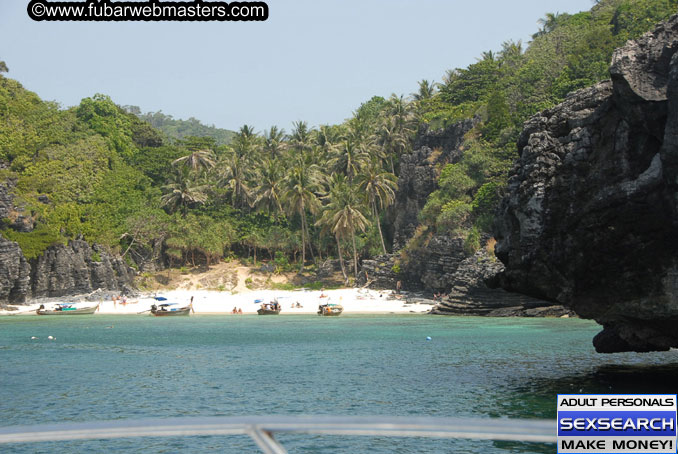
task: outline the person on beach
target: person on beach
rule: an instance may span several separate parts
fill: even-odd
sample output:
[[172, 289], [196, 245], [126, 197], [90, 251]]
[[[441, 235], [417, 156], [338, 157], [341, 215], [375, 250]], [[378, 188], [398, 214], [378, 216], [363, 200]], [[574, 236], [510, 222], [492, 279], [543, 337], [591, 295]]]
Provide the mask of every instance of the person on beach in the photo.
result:
[[399, 279], [396, 284], [396, 293], [399, 294], [400, 294], [402, 286], [402, 283]]
[[237, 308], [235, 307], [233, 308], [231, 313], [233, 314], [237, 314], [238, 312]]
[[237, 314], [238, 313], [240, 315], [244, 314], [243, 313], [242, 308], [238, 308]]

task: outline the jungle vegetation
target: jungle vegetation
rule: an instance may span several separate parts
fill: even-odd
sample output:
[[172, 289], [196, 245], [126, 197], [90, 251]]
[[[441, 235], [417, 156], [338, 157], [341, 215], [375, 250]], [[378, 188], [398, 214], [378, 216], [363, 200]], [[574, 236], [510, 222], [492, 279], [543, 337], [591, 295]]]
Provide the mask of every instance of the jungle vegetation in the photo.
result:
[[[9, 66], [0, 60], [0, 179], [14, 198], [14, 208], [2, 225], [1, 236], [19, 243], [28, 258], [39, 256], [48, 246], [77, 237], [102, 244], [122, 254], [133, 266], [160, 251], [169, 266], [209, 264], [234, 255], [254, 261], [269, 260], [281, 269], [299, 269], [330, 257], [340, 257], [345, 276], [357, 274], [358, 259], [392, 251], [388, 213], [396, 198], [399, 157], [410, 151], [414, 140], [422, 131], [443, 128], [465, 119], [476, 118], [476, 126], [466, 135], [461, 160], [439, 166], [437, 186], [420, 215], [421, 233], [444, 232], [465, 236], [472, 251], [481, 233], [490, 231], [494, 209], [501, 197], [509, 167], [516, 156], [515, 143], [524, 121], [536, 112], [556, 105], [570, 92], [608, 78], [607, 70], [613, 50], [676, 12], [678, 0], [601, 0], [588, 11], [575, 14], [547, 14], [529, 43], [506, 41], [496, 50], [484, 52], [471, 66], [448, 70], [440, 82], [420, 81], [411, 95], [376, 96], [360, 105], [343, 124], [312, 127], [300, 120], [287, 130], [274, 126], [263, 132], [245, 124], [234, 134], [204, 128], [191, 118], [194, 129], [161, 113], [143, 115], [136, 109], [119, 107], [108, 96], [97, 94], [68, 109], [41, 99], [8, 76]], [[21, 232], [12, 225], [19, 218], [30, 218], [35, 227], [31, 232]], [[417, 238], [407, 247], [421, 247]]]

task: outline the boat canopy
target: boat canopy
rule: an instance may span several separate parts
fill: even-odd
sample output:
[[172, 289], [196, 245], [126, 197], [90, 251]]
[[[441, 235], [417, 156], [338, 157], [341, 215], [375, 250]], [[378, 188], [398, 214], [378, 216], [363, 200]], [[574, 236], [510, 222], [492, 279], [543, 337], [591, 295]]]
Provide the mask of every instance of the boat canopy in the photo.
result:
[[162, 303], [164, 304], [160, 304], [159, 307], [165, 307], [170, 306], [177, 305], [177, 303]]
[[168, 299], [165, 297], [160, 296], [160, 297], [157, 296], [153, 298], [158, 301], [165, 301]]

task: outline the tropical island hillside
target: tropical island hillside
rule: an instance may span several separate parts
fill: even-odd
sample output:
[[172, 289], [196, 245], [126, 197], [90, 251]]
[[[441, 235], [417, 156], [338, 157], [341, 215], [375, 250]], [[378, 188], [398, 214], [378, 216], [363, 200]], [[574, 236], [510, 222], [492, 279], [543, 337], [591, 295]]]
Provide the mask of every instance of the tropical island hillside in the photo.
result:
[[[498, 203], [506, 193], [508, 172], [518, 154], [516, 144], [526, 120], [539, 111], [557, 106], [571, 92], [609, 78], [608, 68], [614, 49], [643, 34], [676, 11], [677, 0], [602, 0], [585, 13], [545, 15], [530, 43], [507, 41], [484, 53], [469, 67], [449, 70], [438, 83], [422, 79], [412, 95], [376, 96], [357, 107], [352, 116], [341, 124], [312, 127], [303, 121], [295, 122], [289, 132], [275, 125], [262, 133], [245, 124], [232, 137], [217, 130], [192, 129], [159, 113], [142, 115], [138, 109], [120, 107], [109, 97], [98, 93], [67, 109], [43, 100], [10, 77], [11, 62], [0, 63], [0, 216], [3, 220], [0, 250], [0, 301], [21, 302], [31, 297], [61, 295], [103, 286], [116, 290], [132, 287], [131, 276], [171, 268], [210, 265], [229, 258], [268, 263], [275, 272], [297, 271], [302, 275], [314, 275], [332, 258], [344, 282], [374, 283], [375, 275], [361, 271], [361, 265], [378, 257], [376, 268], [409, 286], [446, 293], [451, 287], [449, 268], [484, 253], [489, 267], [498, 264], [492, 253], [492, 226]], [[437, 259], [445, 270], [437, 275], [420, 271], [430, 259], [430, 247], [445, 252]], [[61, 279], [48, 279], [49, 273], [60, 273]]]
[[137, 106], [122, 106], [125, 111], [133, 114], [162, 132], [169, 140], [181, 140], [190, 137], [212, 137], [215, 141], [216, 145], [226, 145], [230, 144], [235, 134], [233, 131], [206, 125], [191, 116], [188, 120], [176, 119], [159, 111], [142, 113], [141, 109]]

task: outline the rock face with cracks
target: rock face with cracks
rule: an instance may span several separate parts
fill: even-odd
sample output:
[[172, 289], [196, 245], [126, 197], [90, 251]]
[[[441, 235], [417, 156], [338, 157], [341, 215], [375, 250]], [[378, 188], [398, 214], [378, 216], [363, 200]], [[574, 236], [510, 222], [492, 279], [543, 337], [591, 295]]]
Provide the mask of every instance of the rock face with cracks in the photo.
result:
[[678, 346], [678, 56], [678, 16], [674, 16], [651, 32], [615, 51], [610, 69], [611, 80], [573, 93], [560, 105], [536, 115], [527, 122], [518, 143], [520, 158], [511, 173], [507, 195], [501, 203], [495, 226], [496, 254], [506, 266], [500, 282], [505, 289], [565, 304], [582, 317], [593, 319], [603, 326], [603, 331], [593, 339], [598, 352], [643, 351], [661, 351]]

